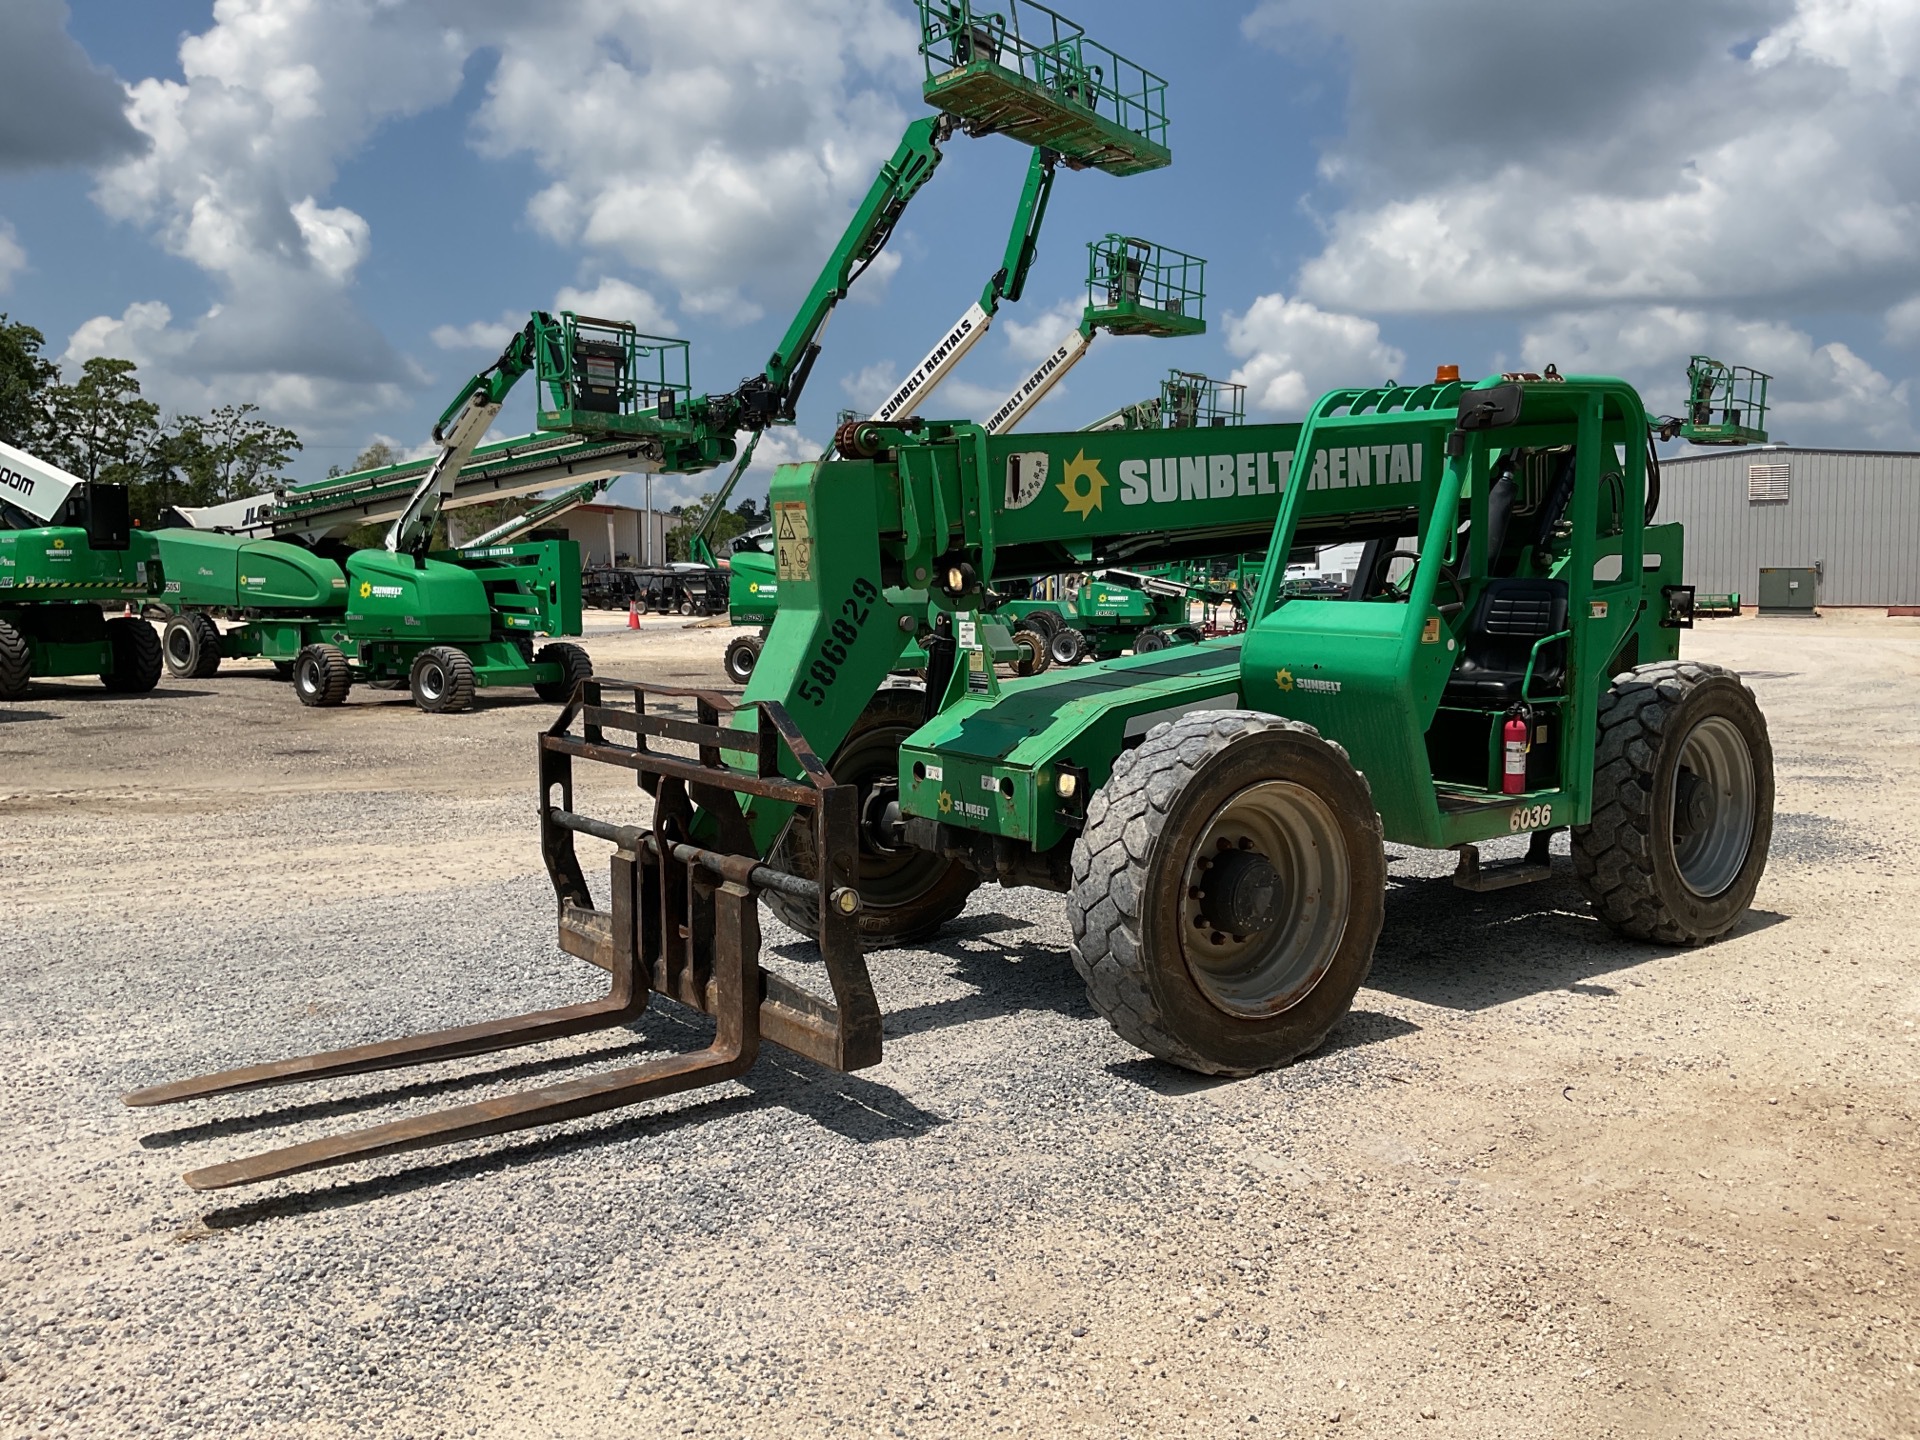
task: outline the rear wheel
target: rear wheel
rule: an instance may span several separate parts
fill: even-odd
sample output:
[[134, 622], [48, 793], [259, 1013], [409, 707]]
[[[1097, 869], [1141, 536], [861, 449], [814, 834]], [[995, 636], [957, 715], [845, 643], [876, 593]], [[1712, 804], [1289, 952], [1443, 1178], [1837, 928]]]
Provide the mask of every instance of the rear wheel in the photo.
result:
[[1170, 642], [1167, 635], [1160, 630], [1151, 628], [1139, 632], [1134, 639], [1133, 646], [1134, 653], [1141, 654], [1153, 653], [1168, 647]]
[[0, 621], [0, 700], [16, 700], [27, 694], [31, 673], [31, 648], [25, 637], [11, 625]]
[[159, 682], [164, 666], [161, 644], [150, 623], [144, 619], [123, 616], [106, 621], [106, 634], [110, 652], [109, 668], [100, 675], [103, 684], [109, 691], [128, 694], [149, 693]]
[[694, 605], [691, 598], [684, 597], [679, 601], [678, 613], [683, 616], [691, 616], [694, 612]]
[[456, 713], [470, 709], [474, 701], [475, 681], [471, 661], [463, 651], [451, 646], [432, 646], [420, 652], [411, 668], [409, 684], [413, 699], [418, 708], [429, 713]]
[[1024, 629], [1034, 630], [1044, 638], [1050, 640], [1064, 625], [1062, 618], [1054, 611], [1041, 609], [1027, 613], [1016, 623], [1015, 630]]
[[555, 663], [561, 668], [561, 676], [557, 681], [535, 683], [536, 694], [544, 701], [562, 705], [571, 698], [579, 682], [592, 678], [593, 670], [591, 659], [582, 647], [566, 642], [553, 642], [543, 647], [534, 657], [534, 664]]
[[1185, 644], [1198, 643], [1205, 638], [1201, 630], [1192, 625], [1188, 624], [1175, 627], [1168, 634], [1170, 642], [1174, 644]]
[[1592, 822], [1573, 830], [1571, 839], [1576, 879], [1601, 921], [1628, 938], [1689, 946], [1714, 939], [1732, 928], [1748, 910], [1766, 864], [1773, 820], [1774, 784], [1772, 752], [1764, 718], [1751, 692], [1730, 670], [1689, 661], [1639, 667], [1616, 677], [1599, 707]]
[[1053, 664], [1064, 666], [1075, 666], [1087, 655], [1088, 645], [1085, 635], [1073, 627], [1064, 624], [1048, 639], [1048, 653]]
[[756, 634], [749, 634], [735, 637], [727, 646], [724, 657], [724, 668], [728, 678], [736, 684], [744, 686], [750, 681], [764, 647], [764, 637]]
[[1069, 904], [1073, 959], [1095, 1007], [1124, 1039], [1161, 1058], [1202, 1073], [1242, 1075], [1285, 1063], [1317, 1049], [1347, 1010], [1370, 965], [1383, 918], [1385, 867], [1381, 828], [1367, 783], [1340, 748], [1304, 724], [1253, 711], [1197, 712], [1152, 729], [1139, 749], [1124, 753], [1089, 805], [1087, 826], [1076, 846]]
[[1049, 651], [1045, 638], [1033, 630], [1022, 629], [1014, 632], [1012, 638], [1020, 652], [1012, 664], [1016, 674], [1023, 677], [1036, 675], [1046, 670], [1051, 663]]
[[166, 668], [174, 677], [199, 679], [212, 677], [217, 671], [222, 657], [220, 632], [212, 618], [201, 612], [188, 612], [169, 619], [162, 633], [161, 642]]
[[312, 644], [301, 649], [292, 665], [292, 681], [297, 695], [302, 704], [312, 707], [329, 708], [343, 704], [352, 686], [351, 670], [344, 654], [338, 647], [328, 644]]
[[[857, 888], [864, 905], [857, 923], [862, 941], [868, 947], [898, 945], [929, 936], [960, 913], [980, 879], [958, 861], [909, 847], [891, 848], [881, 833], [890, 794], [897, 800], [898, 754], [900, 745], [923, 721], [924, 694], [919, 689], [891, 688], [876, 693], [827, 767], [837, 782], [858, 786], [861, 817]], [[802, 824], [790, 825], [775, 848], [775, 867], [813, 879], [817, 874], [812, 833]], [[812, 907], [769, 889], [761, 897], [782, 921], [809, 937], [818, 935]]]

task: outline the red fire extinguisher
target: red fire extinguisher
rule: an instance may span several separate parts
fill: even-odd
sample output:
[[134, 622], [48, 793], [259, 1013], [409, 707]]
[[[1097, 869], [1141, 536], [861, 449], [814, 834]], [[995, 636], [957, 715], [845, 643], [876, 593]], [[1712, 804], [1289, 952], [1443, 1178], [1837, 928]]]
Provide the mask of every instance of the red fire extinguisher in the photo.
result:
[[1508, 716], [1503, 728], [1503, 765], [1502, 788], [1504, 794], [1520, 794], [1526, 790], [1526, 779], [1529, 723], [1523, 713], [1516, 712]]

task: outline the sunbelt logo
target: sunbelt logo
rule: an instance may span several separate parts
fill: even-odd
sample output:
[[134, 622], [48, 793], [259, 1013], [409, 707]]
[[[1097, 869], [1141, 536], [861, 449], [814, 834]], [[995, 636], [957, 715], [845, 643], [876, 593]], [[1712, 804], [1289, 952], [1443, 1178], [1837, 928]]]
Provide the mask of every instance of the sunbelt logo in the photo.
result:
[[1326, 448], [1315, 451], [1307, 487], [1309, 491], [1357, 488], [1415, 483], [1421, 478], [1423, 446], [1419, 443]]
[[1291, 450], [1128, 460], [1120, 463], [1121, 503], [1130, 506], [1283, 494], [1293, 457]]

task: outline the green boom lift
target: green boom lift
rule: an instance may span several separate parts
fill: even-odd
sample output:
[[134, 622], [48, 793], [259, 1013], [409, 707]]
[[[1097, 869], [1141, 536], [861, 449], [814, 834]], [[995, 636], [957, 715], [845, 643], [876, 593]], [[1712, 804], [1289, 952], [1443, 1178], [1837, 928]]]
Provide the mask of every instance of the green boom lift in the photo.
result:
[[12, 446], [0, 442], [0, 701], [22, 698], [32, 679], [96, 674], [109, 691], [138, 695], [152, 691], [162, 673], [159, 643], [148, 621], [127, 616], [108, 617], [105, 607], [119, 608], [160, 594], [163, 584], [161, 562], [151, 537], [131, 525], [126, 487], [87, 482]]

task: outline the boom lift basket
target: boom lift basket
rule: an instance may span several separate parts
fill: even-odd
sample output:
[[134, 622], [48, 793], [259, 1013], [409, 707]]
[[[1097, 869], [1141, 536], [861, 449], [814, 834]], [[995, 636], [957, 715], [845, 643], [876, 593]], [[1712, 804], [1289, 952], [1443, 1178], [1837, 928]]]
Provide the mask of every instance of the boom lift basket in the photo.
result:
[[1140, 238], [1112, 234], [1089, 244], [1088, 299], [1083, 324], [1105, 329], [1117, 335], [1184, 336], [1204, 334], [1205, 260]]
[[541, 429], [601, 434], [622, 432], [621, 419], [643, 415], [673, 419], [691, 397], [689, 347], [687, 341], [642, 334], [632, 324], [565, 313], [536, 319], [539, 396], [538, 423]]
[[1701, 446], [1734, 446], [1766, 444], [1768, 437], [1765, 427], [1768, 383], [1772, 377], [1749, 367], [1728, 365], [1702, 354], [1690, 357], [1687, 412], [1678, 433], [1684, 439]]
[[968, 0], [919, 0], [925, 73], [923, 96], [929, 104], [960, 119], [972, 134], [1004, 133], [1029, 145], [1054, 150], [1073, 168], [1095, 168], [1122, 177], [1169, 165], [1164, 79], [1088, 38], [1080, 26], [1034, 0], [1000, 0], [999, 8], [987, 10]]
[[[434, 1063], [629, 1024], [658, 993], [715, 1019], [714, 1037], [706, 1048], [302, 1144], [195, 1171], [185, 1178], [195, 1189], [216, 1189], [564, 1121], [729, 1080], [752, 1068], [763, 1038], [838, 1072], [869, 1067], [881, 1059], [881, 1018], [858, 937], [858, 790], [836, 783], [781, 705], [771, 701], [742, 706], [706, 691], [595, 679], [584, 681], [539, 742], [541, 852], [558, 898], [560, 947], [610, 973], [610, 991], [599, 1001], [180, 1081], [127, 1095], [128, 1105], [149, 1106], [294, 1082]], [[776, 889], [812, 905], [831, 999], [759, 969], [758, 893]], [[763, 864], [747, 832], [741, 797], [794, 806], [793, 824], [810, 826], [824, 873], [817, 879], [794, 876]], [[577, 759], [631, 770], [654, 803], [650, 824], [633, 826], [596, 819], [574, 810], [573, 764]], [[596, 908], [575, 853], [574, 837], [583, 833], [614, 845], [607, 909]], [[660, 700], [694, 703], [694, 721], [648, 708]], [[696, 806], [717, 832], [692, 834]], [[692, 748], [691, 756], [655, 748], [661, 740]], [[631, 707], [606, 703], [611, 691], [631, 697]]]
[[1198, 373], [1173, 369], [1163, 382], [1160, 405], [1165, 427], [1175, 429], [1238, 426], [1244, 424], [1246, 387], [1242, 384], [1220, 380]]

